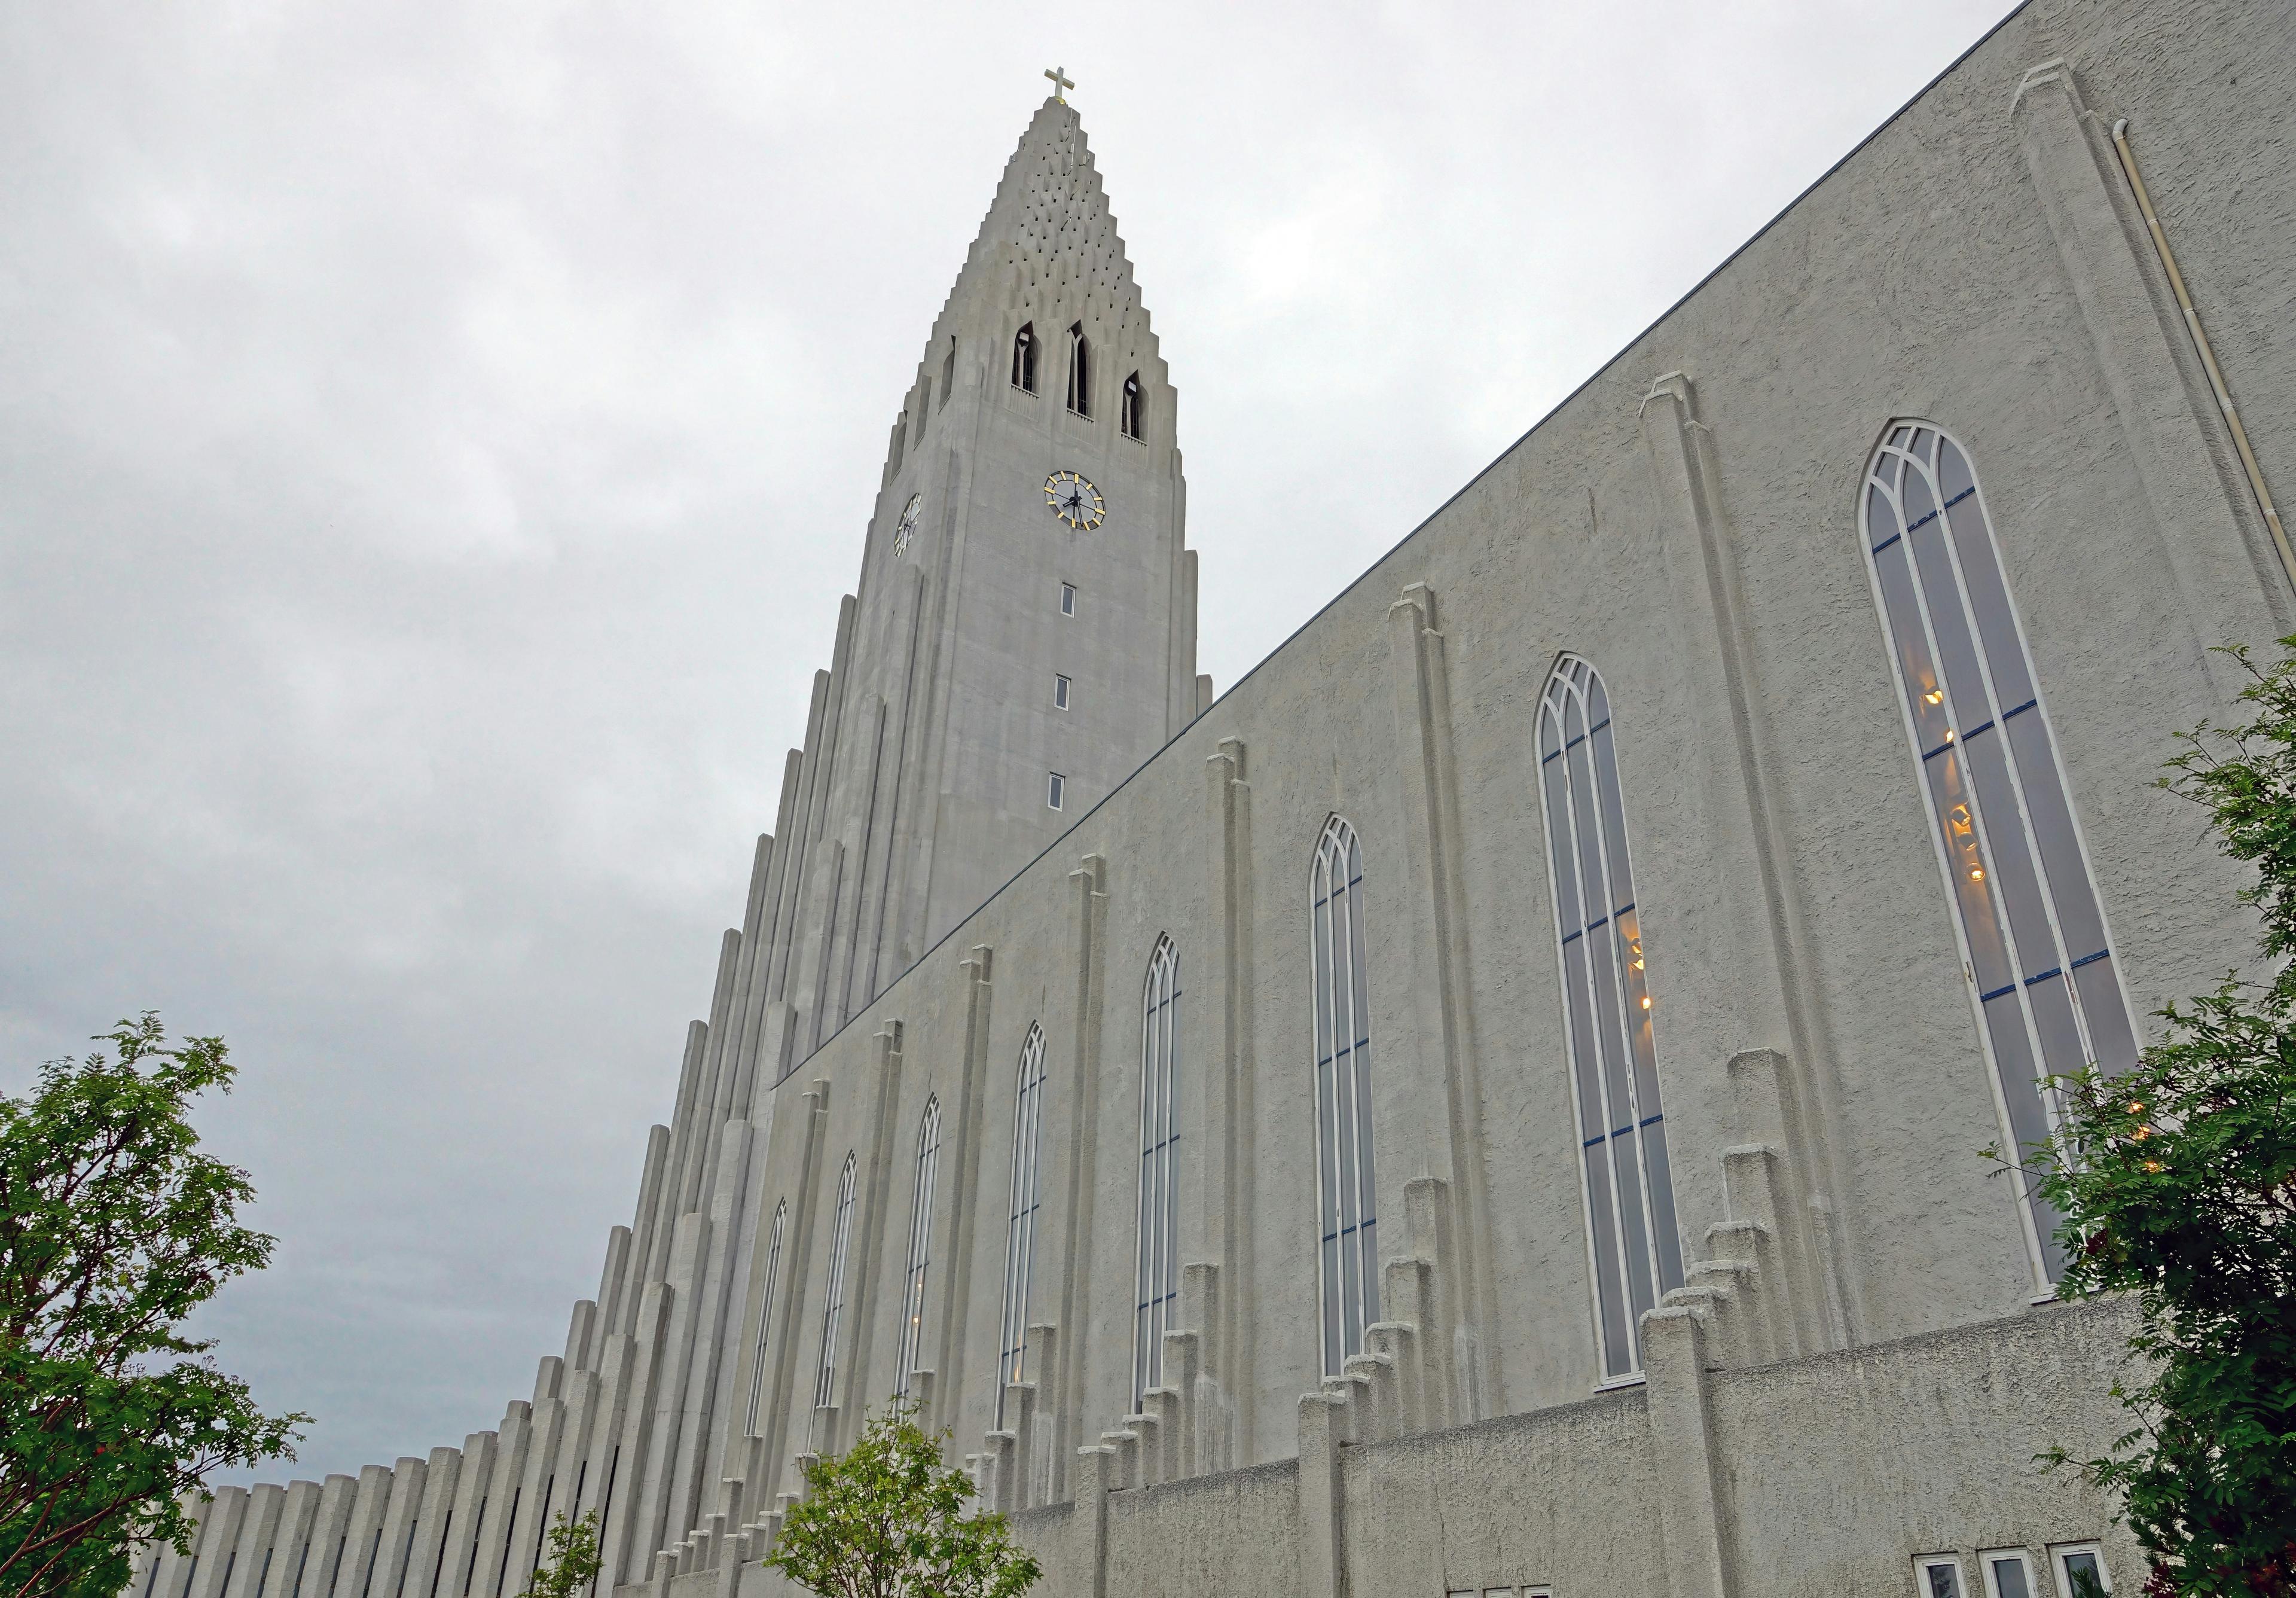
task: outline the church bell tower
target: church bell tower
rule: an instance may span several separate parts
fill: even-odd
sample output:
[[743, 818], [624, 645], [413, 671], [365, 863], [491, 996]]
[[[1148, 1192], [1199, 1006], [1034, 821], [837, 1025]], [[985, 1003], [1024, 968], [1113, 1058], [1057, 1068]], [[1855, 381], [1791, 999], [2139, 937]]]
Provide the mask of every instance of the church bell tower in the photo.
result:
[[773, 937], [762, 1066], [771, 1080], [789, 1070], [1196, 716], [1210, 691], [1195, 674], [1195, 556], [1184, 543], [1185, 493], [1171, 384], [1077, 112], [1056, 94], [1032, 118], [923, 349], [893, 428], [854, 595], [844, 600], [832, 667], [816, 676], [805, 748], [791, 754], [758, 924]]

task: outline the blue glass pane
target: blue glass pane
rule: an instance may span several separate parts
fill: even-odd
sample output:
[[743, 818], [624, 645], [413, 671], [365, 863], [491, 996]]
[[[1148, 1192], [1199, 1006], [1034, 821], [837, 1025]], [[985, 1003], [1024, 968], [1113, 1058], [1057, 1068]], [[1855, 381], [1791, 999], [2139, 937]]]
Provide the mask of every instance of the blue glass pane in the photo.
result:
[[1589, 1143], [1583, 1151], [1596, 1276], [1598, 1317], [1603, 1338], [1605, 1376], [1620, 1376], [1635, 1367], [1620, 1264], [1611, 1182], [1608, 1139]]
[[2071, 974], [2099, 1068], [2112, 1075], [2130, 1069], [2137, 1062], [2138, 1046], [2130, 1026], [2128, 1010], [2117, 977], [2110, 955], [2078, 965]]
[[1944, 704], [1944, 690], [1931, 658], [1909, 568], [1906, 548], [1902, 540], [1874, 557], [1890, 639], [1898, 655], [1919, 749], [1925, 753], [1943, 744], [1951, 723]]
[[1641, 1128], [1642, 1152], [1650, 1183], [1654, 1231], [1654, 1247], [1660, 1275], [1660, 1295], [1684, 1286], [1684, 1271], [1677, 1220], [1671, 1194], [1670, 1170], [1663, 1123], [1650, 1123]]
[[2063, 964], [2049, 922], [2038, 877], [2030, 857], [2016, 797], [2007, 770], [2004, 745], [1996, 729], [1988, 729], [1968, 739], [1963, 752], [1975, 780], [1988, 853], [1995, 869], [1996, 885], [2006, 908], [2021, 977], [2030, 977]]
[[1951, 441], [1942, 441], [1939, 453], [1939, 486], [1951, 507], [1945, 513], [1997, 698], [2004, 710], [2035, 696], [2031, 679], [1991, 534], [1985, 522], [1968, 463]]
[[1543, 768], [1550, 847], [1558, 919], [1564, 936], [1574, 935], [1584, 927], [1574, 852], [1570, 844], [1570, 797], [1565, 763], [1559, 755]]
[[1956, 904], [1963, 922], [1979, 993], [1989, 994], [2016, 982], [1998, 919], [1978, 834], [1973, 796], [1968, 791], [1958, 751], [1949, 749], [1923, 762], [1922, 768], [1931, 787]]
[[2107, 946], [2101, 915], [2079, 847], [2072, 819], [2054, 760], [2049, 731], [2038, 705], [2005, 719], [2008, 739], [2025, 803], [2038, 844], [2048, 885], [2070, 958], [2077, 959]]

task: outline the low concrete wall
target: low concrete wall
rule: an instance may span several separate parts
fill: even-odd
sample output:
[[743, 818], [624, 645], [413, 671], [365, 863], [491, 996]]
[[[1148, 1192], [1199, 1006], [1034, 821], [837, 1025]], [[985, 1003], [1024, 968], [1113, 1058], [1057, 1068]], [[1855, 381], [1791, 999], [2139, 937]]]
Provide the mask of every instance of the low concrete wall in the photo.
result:
[[[1958, 1553], [1968, 1593], [1980, 1593], [1977, 1550], [2029, 1549], [2041, 1598], [2059, 1598], [2046, 1572], [2051, 1544], [2100, 1541], [2118, 1592], [2135, 1593], [2142, 1566], [2132, 1540], [2112, 1527], [2110, 1504], [2073, 1470], [2046, 1471], [2036, 1456], [2058, 1444], [2080, 1455], [2101, 1452], [2128, 1424], [2108, 1388], [2120, 1368], [2131, 1321], [2125, 1305], [2051, 1306], [1995, 1322], [1741, 1371], [1702, 1369], [1682, 1383], [1622, 1388], [1578, 1403], [1418, 1436], [1340, 1446], [1336, 1528], [1302, 1502], [1300, 1462], [1287, 1461], [1026, 1511], [1014, 1517], [1015, 1534], [1043, 1562], [1042, 1598], [1265, 1598], [1268, 1594], [1365, 1598], [1551, 1587], [1557, 1598], [1704, 1594], [1716, 1598], [1814, 1598], [1915, 1594], [1914, 1557]], [[1710, 1526], [1685, 1524], [1678, 1428], [1653, 1419], [1702, 1405], [1717, 1511]], [[1335, 1535], [1343, 1578], [1322, 1586], [1307, 1555], [1316, 1537]], [[742, 1568], [739, 1598], [782, 1598], [796, 1590], [755, 1564]], [[669, 1583], [668, 1598], [712, 1598], [714, 1577], [701, 1574]]]

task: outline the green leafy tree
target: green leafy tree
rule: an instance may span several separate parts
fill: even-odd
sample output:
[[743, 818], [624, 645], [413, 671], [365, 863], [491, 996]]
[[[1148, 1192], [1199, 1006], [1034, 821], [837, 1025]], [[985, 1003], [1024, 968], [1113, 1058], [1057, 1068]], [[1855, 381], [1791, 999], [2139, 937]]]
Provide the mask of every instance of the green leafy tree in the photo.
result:
[[2033, 1163], [2039, 1193], [2064, 1216], [2059, 1237], [2068, 1258], [2060, 1297], [2133, 1294], [2138, 1374], [2113, 1388], [2136, 1424], [2103, 1455], [2079, 1462], [2090, 1479], [2124, 1496], [2127, 1523], [2152, 1561], [2147, 1594], [2296, 1598], [2296, 653], [2265, 669], [2232, 649], [2250, 675], [2240, 726], [2187, 733], [2161, 786], [2202, 807], [2224, 853], [2256, 867], [2257, 881], [2240, 896], [2259, 913], [2264, 981], [2228, 977], [2211, 993], [2159, 1012], [2167, 1034], [2132, 1070], [2112, 1076], [2093, 1070], [2056, 1080], [2064, 1110], [2058, 1130]]
[[593, 1510], [570, 1521], [563, 1510], [557, 1512], [549, 1536], [550, 1552], [543, 1565], [537, 1568], [521, 1598], [569, 1598], [587, 1587], [601, 1571], [597, 1511]]
[[869, 1420], [858, 1441], [844, 1454], [807, 1466], [808, 1497], [790, 1510], [767, 1562], [812, 1592], [832, 1598], [1020, 1598], [1041, 1574], [1037, 1560], [1013, 1543], [1006, 1517], [996, 1512], [962, 1513], [974, 1486], [963, 1471], [942, 1466], [939, 1441], [914, 1424], [914, 1407], [898, 1401]]
[[254, 1196], [247, 1173], [201, 1154], [186, 1107], [201, 1091], [228, 1091], [234, 1072], [220, 1038], [193, 1038], [172, 1049], [155, 1014], [102, 1034], [116, 1054], [49, 1062], [26, 1098], [0, 1097], [0, 1594], [114, 1594], [127, 1584], [131, 1546], [151, 1537], [187, 1548], [187, 1519], [178, 1500], [217, 1469], [288, 1456], [305, 1414], [263, 1415], [244, 1382], [217, 1369], [205, 1341], [182, 1335], [183, 1320], [228, 1281], [268, 1262], [275, 1240], [236, 1223], [236, 1208]]

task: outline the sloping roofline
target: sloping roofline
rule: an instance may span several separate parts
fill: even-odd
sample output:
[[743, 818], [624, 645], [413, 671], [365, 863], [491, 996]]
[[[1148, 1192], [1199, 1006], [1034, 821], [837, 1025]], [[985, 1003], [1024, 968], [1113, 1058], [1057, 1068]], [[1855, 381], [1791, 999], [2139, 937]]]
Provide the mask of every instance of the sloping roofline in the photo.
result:
[[1724, 259], [1639, 331], [1474, 474], [1270, 650], [1177, 734], [1169, 738], [1122, 780], [913, 961], [866, 1006], [775, 1079], [775, 1088], [898, 987], [918, 967], [965, 928], [983, 910], [1061, 845], [1072, 832], [1118, 795], [1201, 721], [1364, 583], [1570, 403], [1609, 374], [1652, 334], [1931, 93], [2028, 8], [2034, 0], [2021, 0]]

